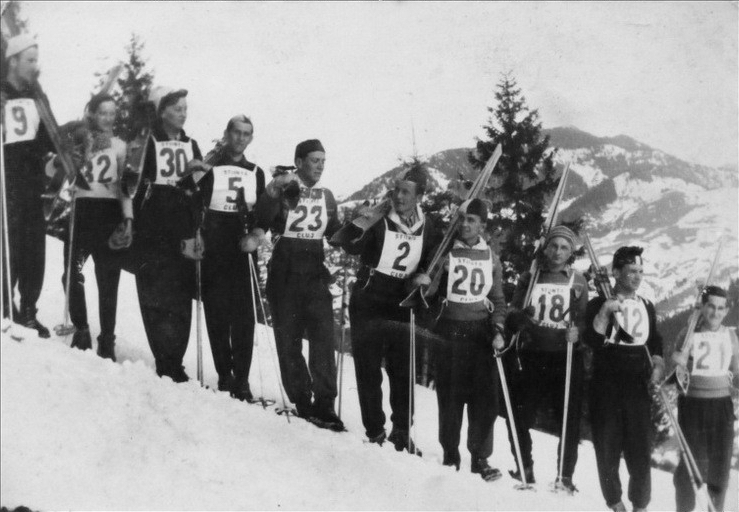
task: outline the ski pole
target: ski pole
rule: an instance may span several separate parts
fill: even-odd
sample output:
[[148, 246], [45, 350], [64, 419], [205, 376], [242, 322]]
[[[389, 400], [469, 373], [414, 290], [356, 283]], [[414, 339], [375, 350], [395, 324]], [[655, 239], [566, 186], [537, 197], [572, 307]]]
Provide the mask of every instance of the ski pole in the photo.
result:
[[676, 434], [680, 448], [682, 457], [686, 467], [694, 494], [697, 497], [701, 488], [706, 489], [707, 509], [710, 512], [716, 512], [707, 489], [704, 485], [702, 476], [682, 430], [669, 405], [668, 398], [663, 386], [659, 386], [659, 395], [663, 406], [668, 416], [668, 418]]
[[563, 425], [561, 435], [558, 473], [557, 482], [562, 483], [566, 440], [568, 421], [568, 416], [572, 368], [573, 348], [573, 344], [568, 342], [567, 346], [566, 365], [566, 370], [564, 398]]
[[345, 258], [343, 270], [343, 280], [341, 301], [340, 316], [341, 334], [338, 358], [338, 371], [339, 375], [338, 382], [338, 416], [341, 420], [342, 400], [343, 376], [343, 370], [344, 354], [346, 334], [346, 321], [345, 323], [346, 305], [347, 279], [347, 263]]
[[515, 452], [520, 475], [522, 480], [522, 485], [516, 487], [520, 489], [530, 489], [531, 487], [527, 481], [520, 448], [517, 431], [506, 378], [503, 363], [500, 357], [496, 353], [496, 362], [503, 391], [506, 408], [511, 429]]
[[64, 322], [54, 327], [55, 333], [59, 336], [67, 336], [75, 332], [75, 326], [69, 322], [70, 315], [71, 276], [74, 256], [74, 242], [75, 228], [76, 206], [76, 192], [74, 180], [69, 187], [71, 198], [69, 226], [69, 238], [68, 242], [69, 246], [67, 255], [68, 259], [65, 280], [65, 295], [64, 318]]
[[258, 341], [259, 337], [256, 331], [258, 313], [256, 305], [256, 294], [254, 288], [259, 285], [258, 278], [254, 273], [254, 269], [251, 261], [252, 257], [251, 253], [247, 253], [249, 261], [250, 290], [251, 292], [253, 316], [255, 329], [254, 338], [257, 342], [257, 365], [259, 377], [259, 382], [260, 394], [259, 401], [266, 410], [269, 401], [264, 398], [264, 390], [263, 377], [261, 365], [261, 358], [259, 352], [259, 347], [260, 345]]
[[[7, 299], [10, 326], [14, 322], [13, 313], [13, 301], [12, 280], [11, 273], [9, 235], [8, 231], [9, 225], [8, 219], [7, 196], [4, 151], [4, 134], [2, 134], [0, 140], [0, 185], [2, 188], [2, 222], [3, 236], [1, 242], [5, 257], [5, 283], [7, 287], [7, 297], [2, 296], [3, 305]], [[5, 293], [5, 288], [2, 292]]]
[[[196, 284], [197, 288], [196, 297], [196, 333], [197, 379], [202, 387], [204, 385], [203, 370], [202, 337], [201, 317], [202, 303], [202, 269], [201, 260], [199, 259], [195, 261], [196, 275]], [[196, 231], [195, 243], [198, 244], [201, 238], [200, 227]], [[196, 247], [196, 251], [199, 251], [200, 247]]]
[[411, 431], [415, 434], [415, 422], [413, 422], [413, 417], [415, 394], [415, 367], [416, 337], [415, 314], [412, 306], [410, 309], [410, 346], [409, 369], [409, 409], [408, 448], [409, 453], [415, 454], [415, 447], [412, 442]]
[[[253, 258], [249, 254], [249, 261], [250, 267], [255, 277], [257, 286], [256, 287], [261, 309], [268, 334], [268, 338], [271, 331], [274, 339], [274, 334], [268, 322], [267, 318], [265, 303], [263, 299], [259, 285], [258, 276], [256, 269], [256, 266], [253, 261]], [[276, 359], [275, 349], [270, 343], [270, 348], [273, 364], [275, 368], [275, 374], [277, 377], [278, 385], [284, 410], [287, 410], [287, 406], [284, 392]], [[285, 415], [288, 423], [291, 423], [289, 416], [291, 415], [287, 413]]]

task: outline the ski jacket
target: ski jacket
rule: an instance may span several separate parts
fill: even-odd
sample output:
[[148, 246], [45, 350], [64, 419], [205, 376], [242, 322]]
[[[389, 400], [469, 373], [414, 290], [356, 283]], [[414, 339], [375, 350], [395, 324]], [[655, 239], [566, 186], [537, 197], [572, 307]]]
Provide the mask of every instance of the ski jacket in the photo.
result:
[[[697, 328], [692, 337], [688, 348], [689, 354], [688, 368], [690, 372], [690, 383], [686, 396], [697, 398], [719, 398], [731, 395], [732, 385], [736, 386], [739, 379], [739, 341], [735, 330], [722, 325], [717, 331], [713, 332], [703, 328]], [[687, 328], [683, 328], [677, 339], [684, 340]]]
[[[558, 272], [552, 272], [542, 269], [532, 294], [530, 303], [535, 312], [533, 320], [539, 324], [531, 325], [522, 331], [520, 337], [522, 350], [553, 352], [567, 351], [567, 343], [565, 335], [567, 324], [571, 323], [579, 328], [581, 336], [585, 329], [585, 315], [588, 302], [588, 288], [587, 281], [581, 273], [567, 266], [565, 270]], [[524, 300], [532, 273], [527, 271], [520, 276], [512, 298], [510, 312], [525, 308]]]
[[[243, 154], [240, 160], [234, 162], [228, 155], [222, 154], [209, 161], [214, 168], [205, 174], [198, 182], [205, 213], [203, 233], [206, 243], [206, 256], [218, 253], [235, 253], [239, 251], [239, 240], [255, 226], [254, 208], [258, 199], [265, 190], [265, 172], [255, 164], [248, 161]], [[247, 208], [246, 219], [242, 218], [235, 200], [239, 188], [243, 188]]]
[[484, 240], [480, 239], [477, 244], [470, 246], [460, 240], [455, 240], [452, 249], [445, 259], [448, 270], [444, 270], [440, 278], [439, 293], [444, 299], [443, 309], [439, 318], [443, 320], [472, 321], [491, 319], [493, 323], [502, 326], [506, 315], [506, 304], [502, 286], [502, 266], [499, 258]]
[[410, 283], [412, 275], [422, 271], [427, 267], [432, 255], [431, 249], [438, 243], [438, 232], [430, 218], [424, 215], [421, 209], [417, 207], [417, 216], [418, 220], [414, 226], [406, 226], [393, 209], [381, 220], [368, 229], [360, 239], [342, 246], [348, 254], [360, 255], [361, 266], [357, 274], [355, 289], [362, 289], [364, 296], [383, 302], [401, 302], [411, 290]]
[[337, 215], [337, 203], [331, 191], [316, 184], [310, 188], [301, 182], [299, 203], [292, 209], [281, 196], [274, 198], [265, 192], [258, 198], [255, 210], [256, 226], [264, 230], [273, 232], [273, 251], [270, 263], [270, 271], [283, 273], [303, 275], [327, 275], [328, 271], [324, 264], [324, 237], [329, 240], [340, 227], [340, 222]]
[[[18, 91], [9, 81], [1, 81], [0, 86], [0, 99], [4, 146], [4, 154], [6, 170], [10, 177], [16, 176], [27, 179], [43, 179], [43, 159], [50, 152], [55, 150], [46, 128], [41, 121], [34, 101], [35, 95], [30, 87]], [[44, 95], [42, 100], [48, 104], [48, 98]]]
[[146, 246], [154, 246], [179, 253], [181, 240], [194, 237], [200, 207], [195, 200], [182, 189], [176, 186], [177, 181], [185, 175], [187, 163], [193, 159], [201, 159], [202, 155], [196, 142], [181, 131], [179, 141], [171, 141], [160, 125], [152, 131], [150, 142], [147, 147], [141, 182], [133, 202], [135, 215], [134, 225], [135, 243], [140, 243]]
[[[654, 306], [651, 302], [637, 295], [633, 301], [635, 307], [626, 310], [626, 316], [630, 318], [630, 325], [623, 321], [618, 322], [622, 328], [635, 337], [635, 343], [630, 344], [623, 341], [616, 341], [616, 331], [613, 315], [609, 321], [605, 334], [598, 333], [593, 326], [593, 322], [605, 300], [599, 296], [588, 302], [585, 318], [586, 324], [583, 338], [586, 344], [594, 349], [593, 366], [594, 377], [601, 376], [623, 378], [648, 379], [651, 372], [651, 364], [650, 359], [655, 356], [661, 357], [663, 353], [662, 338], [656, 327], [656, 315]], [[639, 314], [635, 313], [637, 305], [640, 311], [646, 311], [646, 320]]]

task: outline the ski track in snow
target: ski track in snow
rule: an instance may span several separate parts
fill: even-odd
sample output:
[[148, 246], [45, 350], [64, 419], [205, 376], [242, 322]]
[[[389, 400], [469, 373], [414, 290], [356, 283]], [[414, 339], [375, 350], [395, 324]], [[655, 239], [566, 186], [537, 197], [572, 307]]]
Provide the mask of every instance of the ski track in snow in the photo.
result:
[[[4, 334], [0, 348], [2, 409], [0, 486], [3, 507], [28, 506], [34, 509], [103, 510], [165, 509], [186, 510], [224, 509], [381, 510], [604, 510], [591, 443], [582, 441], [574, 480], [580, 491], [575, 497], [548, 492], [549, 483], [556, 477], [556, 437], [532, 431], [537, 491], [518, 491], [506, 471], [514, 467], [503, 418], [495, 422], [495, 448], [490, 463], [505, 475], [491, 484], [470, 473], [464, 424], [460, 446], [462, 469], [458, 472], [441, 465], [442, 451], [437, 440], [437, 408], [435, 392], [417, 385], [416, 437], [423, 459], [396, 452], [389, 444], [380, 447], [366, 443], [359, 413], [352, 358], [345, 358], [342, 415], [349, 432], [339, 434], [316, 428], [303, 420], [276, 415], [273, 408], [244, 404], [219, 393], [200, 388], [195, 380], [183, 385], [157, 378], [140, 317], [133, 276], [123, 272], [119, 294], [117, 364], [98, 358], [93, 351], [69, 350], [71, 337], [42, 340], [30, 335], [20, 344]], [[61, 282], [62, 243], [48, 238], [47, 269], [38, 318], [51, 328], [64, 317]], [[259, 326], [250, 380], [254, 394], [280, 400], [273, 343], [265, 326]], [[652, 510], [674, 510], [674, 489], [670, 473], [652, 469]], [[97, 298], [92, 261], [85, 268], [89, 315], [94, 347], [98, 333]], [[206, 333], [203, 328], [205, 384], [215, 387], [217, 381]], [[185, 362], [190, 377], [196, 376], [195, 321]], [[736, 510], [737, 474], [733, 472], [726, 510]], [[389, 414], [387, 379], [384, 380], [385, 410]], [[629, 478], [622, 462], [622, 482], [625, 489]]]

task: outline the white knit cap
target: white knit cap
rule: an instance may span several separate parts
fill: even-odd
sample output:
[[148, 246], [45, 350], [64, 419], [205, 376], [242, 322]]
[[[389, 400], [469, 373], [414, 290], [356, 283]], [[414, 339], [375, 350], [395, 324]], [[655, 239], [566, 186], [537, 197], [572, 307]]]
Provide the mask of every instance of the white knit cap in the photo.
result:
[[15, 55], [19, 54], [25, 50], [34, 46], [39, 46], [34, 36], [26, 33], [11, 37], [8, 41], [7, 50], [6, 49], [5, 60]]

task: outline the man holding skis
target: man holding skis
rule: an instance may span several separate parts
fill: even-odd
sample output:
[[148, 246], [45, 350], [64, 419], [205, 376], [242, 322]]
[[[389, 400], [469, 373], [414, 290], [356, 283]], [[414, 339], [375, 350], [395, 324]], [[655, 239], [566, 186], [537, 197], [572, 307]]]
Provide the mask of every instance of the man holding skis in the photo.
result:
[[[36, 304], [39, 298], [43, 283], [45, 268], [45, 224], [42, 199], [45, 183], [43, 157], [54, 149], [45, 127], [41, 124], [39, 114], [35, 104], [38, 69], [38, 45], [35, 39], [26, 33], [9, 38], [3, 66], [7, 71], [7, 75], [0, 85], [0, 101], [2, 108], [2, 124], [4, 147], [4, 167], [6, 188], [3, 200], [7, 202], [7, 237], [10, 247], [4, 250], [3, 258], [10, 254], [10, 285], [13, 289], [17, 283], [20, 294], [20, 312], [11, 310], [13, 292], [7, 289], [7, 280], [3, 278], [3, 315], [26, 327], [36, 330], [41, 338], [50, 338], [50, 331], [38, 321]], [[3, 272], [7, 269], [6, 263], [3, 259]], [[45, 95], [40, 101], [48, 101]]]
[[[336, 370], [334, 355], [334, 324], [332, 298], [329, 289], [330, 275], [325, 265], [323, 239], [331, 237], [340, 227], [335, 199], [330, 190], [319, 185], [326, 159], [324, 147], [318, 139], [311, 139], [299, 143], [295, 150], [296, 173], [281, 174], [273, 179], [257, 202], [256, 211], [257, 226], [265, 231], [272, 229], [274, 248], [268, 268], [267, 293], [272, 312], [282, 380], [289, 399], [296, 405], [297, 414], [320, 427], [340, 431], [344, 428], [334, 409], [334, 402], [337, 395]], [[310, 371], [302, 354], [303, 336], [308, 338]]]
[[628, 495], [635, 511], [644, 511], [651, 500], [650, 447], [651, 416], [650, 411], [651, 401], [649, 389], [650, 381], [656, 385], [662, 378], [664, 367], [662, 356], [662, 337], [656, 329], [656, 313], [652, 303], [637, 294], [643, 275], [642, 247], [620, 247], [614, 254], [612, 268], [615, 284], [614, 290], [616, 297], [609, 300], [597, 296], [587, 304], [585, 342], [594, 349], [590, 410], [593, 442], [602, 492], [608, 507], [617, 512], [627, 511], [622, 499], [622, 490], [619, 475], [620, 458], [623, 453], [630, 477]]
[[[689, 345], [682, 351], [676, 350], [671, 357], [674, 363], [689, 372], [690, 382], [686, 396], [678, 396], [678, 413], [679, 423], [716, 510], [723, 510], [730, 472], [735, 420], [731, 395], [732, 387], [739, 388], [739, 343], [735, 330], [721, 325], [728, 311], [726, 290], [716, 286], [707, 286], [701, 296], [701, 321], [690, 339]], [[681, 457], [681, 462], [674, 474], [677, 512], [688, 512], [694, 510], [696, 498], [685, 462]], [[687, 329], [683, 329], [677, 340], [685, 339]]]
[[[427, 186], [428, 176], [422, 165], [414, 162], [396, 183], [389, 202], [383, 215], [357, 239], [340, 244], [348, 253], [360, 255], [361, 264], [352, 292], [350, 304], [350, 316], [352, 331], [352, 345], [361, 415], [366, 434], [370, 441], [381, 445], [388, 439], [398, 451], [418, 452], [413, 445], [409, 445], [409, 430], [412, 420], [409, 414], [409, 310], [399, 305], [413, 288], [422, 284], [431, 284], [427, 275], [417, 273], [425, 264], [431, 249], [437, 243], [436, 230], [419, 205]], [[384, 357], [390, 385], [390, 397], [392, 429], [390, 435], [386, 436], [382, 392], [382, 361]]]
[[[513, 332], [520, 332], [519, 345], [505, 356], [507, 374], [511, 376], [511, 392], [517, 433], [512, 432], [510, 420], [507, 422], [512, 449], [514, 445], [512, 436], [516, 435], [520, 444], [523, 467], [510, 475], [521, 481], [521, 471], [525, 471], [526, 483], [535, 483], [532, 454], [532, 443], [529, 429], [533, 426], [537, 411], [543, 405], [552, 403], [560, 430], [566, 421], [566, 439], [560, 438], [557, 461], [562, 473], [555, 484], [571, 494], [577, 490], [572, 481], [578, 450], [584, 368], [580, 349], [572, 350], [570, 373], [569, 397], [565, 397], [568, 346], [575, 346], [583, 332], [588, 295], [587, 282], [581, 273], [573, 269], [576, 236], [568, 227], [561, 225], [552, 228], [547, 235], [541, 253], [536, 255], [539, 260], [539, 277], [532, 289], [530, 304], [523, 304], [532, 275], [528, 271], [520, 276], [511, 304], [512, 310], [507, 319], [507, 328]], [[568, 404], [566, 418], [564, 418], [566, 399]]]

